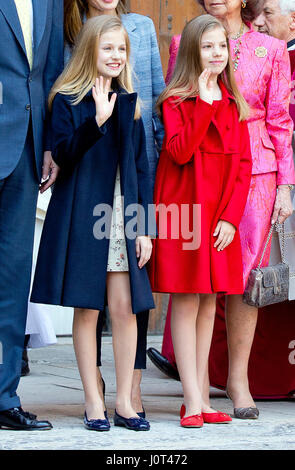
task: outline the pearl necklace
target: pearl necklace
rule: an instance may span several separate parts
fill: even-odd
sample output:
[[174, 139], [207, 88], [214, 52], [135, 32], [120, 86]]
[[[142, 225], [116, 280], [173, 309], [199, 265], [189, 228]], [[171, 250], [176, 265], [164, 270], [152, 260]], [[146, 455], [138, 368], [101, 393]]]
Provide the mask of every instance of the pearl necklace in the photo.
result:
[[239, 40], [235, 46], [234, 49], [234, 57], [233, 61], [234, 71], [235, 72], [238, 68], [240, 57], [240, 47], [245, 26], [243, 22], [242, 21], [241, 27], [239, 31], [236, 35], [231, 38], [233, 40], [239, 39]]

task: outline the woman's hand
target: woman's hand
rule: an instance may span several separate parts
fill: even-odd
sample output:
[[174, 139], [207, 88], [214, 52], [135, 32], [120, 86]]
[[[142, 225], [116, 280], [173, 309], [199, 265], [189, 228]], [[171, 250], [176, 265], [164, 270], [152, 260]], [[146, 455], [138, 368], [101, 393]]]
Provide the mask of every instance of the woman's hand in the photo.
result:
[[226, 221], [220, 220], [219, 221], [213, 234], [213, 236], [218, 236], [218, 237], [214, 245], [215, 249], [217, 246], [217, 251], [221, 251], [227, 247], [233, 240], [236, 230], [236, 228], [230, 223]]
[[210, 104], [212, 104], [213, 100], [213, 94], [214, 92], [213, 87], [213, 83], [210, 79], [211, 71], [208, 69], [204, 69], [198, 80], [199, 90], [199, 95], [202, 100]]
[[274, 210], [272, 216], [272, 224], [278, 221], [279, 224], [283, 223], [291, 214], [292, 216], [293, 208], [291, 198], [291, 192], [289, 188], [285, 186], [279, 186], [278, 189], [276, 198], [274, 206]]
[[152, 244], [151, 240], [149, 236], [138, 236], [136, 239], [136, 254], [137, 258], [140, 258], [138, 263], [138, 267], [141, 269], [149, 260], [151, 256], [152, 250]]
[[92, 89], [92, 95], [95, 102], [96, 108], [96, 120], [99, 127], [100, 127], [106, 122], [108, 118], [112, 115], [117, 95], [114, 92], [109, 102], [108, 95], [110, 91], [111, 79], [107, 79], [104, 84], [105, 79], [101, 76], [98, 78], [96, 78], [96, 82]]

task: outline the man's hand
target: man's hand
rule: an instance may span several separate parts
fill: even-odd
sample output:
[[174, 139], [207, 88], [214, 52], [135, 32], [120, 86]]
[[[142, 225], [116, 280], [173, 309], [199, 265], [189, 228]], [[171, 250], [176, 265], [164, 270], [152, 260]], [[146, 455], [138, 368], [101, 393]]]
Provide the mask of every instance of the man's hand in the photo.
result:
[[45, 192], [55, 181], [57, 177], [59, 170], [59, 168], [53, 160], [52, 155], [50, 151], [45, 151], [44, 154], [42, 172], [42, 178], [43, 182], [40, 184], [39, 189], [41, 194]]

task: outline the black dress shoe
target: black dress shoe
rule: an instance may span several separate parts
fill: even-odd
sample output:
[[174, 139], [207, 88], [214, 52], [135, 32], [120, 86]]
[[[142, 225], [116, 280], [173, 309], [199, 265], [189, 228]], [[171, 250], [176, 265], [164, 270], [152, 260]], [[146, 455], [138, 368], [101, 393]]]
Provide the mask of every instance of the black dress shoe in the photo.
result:
[[172, 365], [169, 361], [154, 348], [150, 348], [147, 350], [147, 354], [150, 359], [157, 368], [162, 372], [169, 377], [174, 379], [180, 381], [179, 373], [178, 372], [177, 368]]
[[23, 411], [21, 407], [9, 409], [8, 410], [0, 411], [0, 428], [6, 429], [17, 430], [48, 430], [52, 429], [52, 424], [48, 421], [39, 421], [36, 419], [36, 415]]

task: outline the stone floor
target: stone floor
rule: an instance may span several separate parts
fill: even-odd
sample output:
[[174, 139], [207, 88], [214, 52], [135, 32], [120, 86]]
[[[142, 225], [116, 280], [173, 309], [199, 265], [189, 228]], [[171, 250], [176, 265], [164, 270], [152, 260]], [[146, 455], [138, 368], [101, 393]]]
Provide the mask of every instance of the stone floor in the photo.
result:
[[[21, 379], [19, 391], [24, 409], [37, 413], [39, 418], [49, 419], [54, 425], [53, 430], [41, 432], [20, 432], [0, 430], [0, 449], [7, 449], [90, 450], [95, 449], [114, 450], [189, 450], [196, 449], [211, 450], [234, 449], [238, 450], [263, 449], [295, 449], [295, 401], [259, 401], [260, 418], [256, 421], [234, 419], [230, 425], [206, 425], [201, 429], [184, 429], [180, 427], [178, 414], [182, 401], [181, 384], [161, 374], [148, 359], [148, 367], [144, 374], [142, 389], [144, 404], [152, 429], [145, 433], [137, 433], [113, 426], [109, 433], [100, 433], [90, 432], [84, 428], [82, 422], [83, 410], [83, 393], [70, 338], [60, 338], [58, 344], [45, 349], [38, 349], [29, 351], [31, 374]], [[110, 418], [113, 414], [115, 399], [115, 379], [112, 355], [111, 337], [103, 337], [103, 362], [102, 373], [106, 383], [106, 400]], [[228, 413], [232, 413], [231, 403], [222, 392], [212, 388], [212, 406]], [[150, 336], [148, 341], [150, 346], [160, 349], [162, 340], [161, 336]]]

